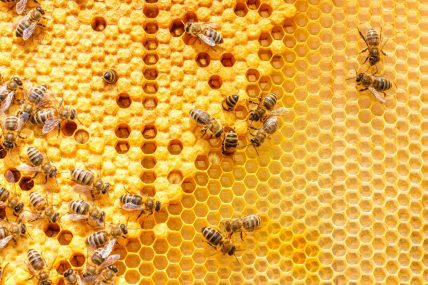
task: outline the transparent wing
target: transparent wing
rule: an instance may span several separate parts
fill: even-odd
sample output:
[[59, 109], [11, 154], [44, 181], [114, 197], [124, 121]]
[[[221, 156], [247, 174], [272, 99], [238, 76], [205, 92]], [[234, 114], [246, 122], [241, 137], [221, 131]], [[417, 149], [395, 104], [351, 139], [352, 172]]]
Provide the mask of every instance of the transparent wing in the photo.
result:
[[210, 46], [213, 46], [211, 47], [215, 46], [215, 41], [213, 39], [202, 34], [197, 34], [198, 38], [199, 38], [204, 42]]
[[93, 281], [97, 278], [97, 275], [93, 274], [85, 276], [82, 279], [84, 283], [89, 283]]
[[13, 238], [13, 236], [11, 235], [9, 236], [8, 236], [0, 240], [0, 249], [4, 248]]
[[115, 263], [120, 259], [120, 255], [118, 254], [112, 254], [114, 255], [110, 255], [104, 262], [99, 265], [99, 268], [100, 270], [106, 267]]
[[16, 10], [17, 14], [22, 14], [24, 11], [26, 7], [28, 0], [21, 0], [16, 3]]
[[27, 164], [21, 164], [16, 167], [17, 169], [18, 170], [22, 172], [36, 172], [40, 171], [40, 167], [38, 166], [36, 166], [34, 167]]
[[24, 30], [23, 35], [23, 40], [27, 40], [31, 37], [34, 32], [36, 27], [37, 27], [37, 22], [32, 22], [28, 28]]
[[79, 193], [90, 193], [92, 188], [90, 186], [82, 185], [81, 185], [78, 184], [73, 186], [73, 190]]
[[284, 107], [282, 107], [274, 109], [271, 113], [271, 115], [275, 116], [279, 116], [288, 114], [289, 112], [289, 110], [288, 109]]
[[76, 275], [77, 281], [77, 285], [84, 285], [84, 284], [81, 278], [77, 273]]
[[40, 219], [42, 216], [43, 215], [39, 213], [35, 213], [28, 211], [23, 211], [19, 216], [19, 220], [23, 222], [24, 223], [28, 221], [31, 222]]
[[15, 91], [11, 91], [7, 96], [1, 107], [0, 111], [2, 112], [6, 112], [10, 106], [12, 101], [14, 97]]
[[78, 214], [67, 214], [62, 217], [62, 219], [64, 219], [74, 221], [87, 220], [88, 218], [87, 216]]
[[381, 102], [384, 103], [386, 102], [385, 97], [384, 95], [379, 92], [374, 88], [373, 87], [369, 87], [369, 90], [376, 98], [377, 99]]
[[104, 246], [100, 252], [100, 253], [103, 258], [107, 258], [109, 256], [113, 249], [116, 242], [116, 239], [113, 239], [109, 241], [105, 247]]
[[43, 134], [46, 134], [50, 132], [58, 126], [59, 126], [60, 122], [61, 121], [55, 118], [51, 118], [47, 120], [44, 125], [42, 131]]
[[132, 203], [124, 203], [126, 204], [122, 205], [122, 209], [131, 211], [136, 210], [143, 210], [143, 206], [141, 205], [136, 205]]
[[18, 121], [18, 126], [17, 131], [20, 131], [23, 127], [28, 121], [29, 120], [29, 116], [28, 116], [24, 113], [23, 113], [19, 116]]
[[207, 28], [214, 29], [219, 27], [219, 25], [215, 23], [210, 22], [208, 23], [203, 23], [203, 26]]
[[8, 89], [7, 90], [7, 85], [4, 85], [0, 87], [0, 95], [5, 95], [7, 93]]

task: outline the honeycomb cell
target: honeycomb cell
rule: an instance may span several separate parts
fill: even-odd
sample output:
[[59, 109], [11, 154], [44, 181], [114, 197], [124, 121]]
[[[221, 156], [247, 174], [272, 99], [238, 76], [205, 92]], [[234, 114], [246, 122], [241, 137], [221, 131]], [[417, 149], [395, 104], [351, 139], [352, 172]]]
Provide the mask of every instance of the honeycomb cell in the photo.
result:
[[19, 181], [21, 177], [21, 173], [15, 168], [10, 168], [6, 170], [4, 174], [6, 181], [10, 183], [15, 183]]
[[272, 13], [273, 10], [271, 6], [265, 3], [261, 5], [260, 4], [259, 10], [259, 12], [258, 10], [260, 16], [264, 18], [268, 18]]
[[183, 191], [186, 193], [191, 193], [195, 190], [196, 186], [195, 182], [193, 178], [188, 178], [184, 179], [181, 186]]
[[70, 264], [71, 262], [72, 267], [77, 268], [75, 267], [80, 267], [84, 265], [86, 259], [84, 255], [80, 253], [77, 252], [73, 254], [70, 259]]
[[175, 155], [176, 155], [180, 154], [183, 149], [183, 145], [181, 141], [179, 140], [171, 140], [168, 144], [168, 150], [170, 154]]
[[56, 271], [60, 274], [62, 275], [64, 272], [70, 268], [71, 268], [71, 266], [69, 262], [65, 260], [61, 260], [56, 268]]
[[272, 51], [270, 49], [266, 49], [260, 48], [259, 52], [258, 50], [258, 55], [261, 60], [264, 61], [269, 61], [272, 57]]
[[272, 28], [271, 34], [273, 38], [273, 39], [278, 40], [282, 40], [284, 38], [285, 34], [283, 28], [279, 26], [276, 26]]
[[56, 237], [60, 231], [60, 227], [59, 224], [55, 223], [48, 223], [44, 228], [44, 232], [47, 237]]
[[35, 185], [35, 183], [32, 177], [29, 177], [25, 176], [20, 179], [19, 184], [20, 189], [24, 191], [28, 191], [32, 189]]
[[143, 9], [143, 11], [144, 15], [148, 18], [156, 18], [158, 16], [159, 12], [159, 10], [157, 6], [151, 5], [146, 5]]
[[[58, 242], [62, 245], [69, 245], [73, 238], [73, 233], [67, 230], [63, 230], [59, 233], [58, 238]], [[55, 225], [57, 224], [52, 224]]]
[[155, 109], [158, 103], [158, 99], [155, 97], [145, 97], [143, 100], [143, 105], [146, 110], [151, 110]]
[[144, 29], [147, 34], [153, 34], [157, 33], [158, 29], [159, 29], [158, 24], [157, 22], [146, 22], [144, 25]]
[[117, 142], [116, 142], [115, 146], [114, 146], [117, 153], [119, 154], [123, 154], [127, 153], [130, 148], [130, 145], [128, 141], [119, 141]]
[[128, 284], [139, 284], [140, 278], [140, 274], [135, 270], [128, 270], [125, 275], [125, 279]]
[[116, 137], [124, 139], [128, 138], [131, 132], [131, 131], [130, 127], [126, 124], [122, 123], [124, 124], [120, 124], [116, 127], [115, 132]]
[[159, 87], [157, 83], [155, 82], [147, 82], [143, 85], [143, 89], [146, 94], [154, 94], [158, 91]]
[[235, 63], [236, 61], [234, 55], [230, 53], [226, 53], [222, 55], [220, 59], [221, 62], [224, 67], [232, 67]]
[[143, 41], [143, 45], [146, 50], [152, 51], [157, 49], [158, 45], [159, 44], [157, 39], [155, 38], [147, 38]]
[[151, 171], [145, 171], [141, 174], [140, 178], [142, 182], [147, 183], [152, 183], [156, 180], [156, 176], [155, 172]]
[[169, 28], [170, 32], [173, 37], [177, 37], [181, 36], [184, 32], [184, 26], [183, 22], [179, 19], [172, 21]]
[[157, 146], [155, 142], [145, 142], [144, 144], [143, 142], [142, 148], [141, 146], [143, 153], [148, 154], [152, 154], [156, 151], [157, 147]]
[[75, 132], [77, 129], [77, 123], [73, 121], [66, 121], [62, 123], [60, 129], [63, 135], [66, 136], [72, 136]]
[[253, 10], [257, 10], [258, 9], [260, 5], [260, 1], [258, 0], [246, 0], [246, 4], [248, 8], [249, 9]]
[[86, 144], [88, 141], [90, 137], [89, 132], [83, 129], [79, 129], [75, 132], [74, 137], [75, 141], [79, 144]]
[[153, 54], [149, 53], [144, 56], [143, 60], [146, 65], [154, 65], [158, 62], [159, 58], [160, 57], [156, 54]]
[[172, 184], [179, 184], [181, 183], [183, 179], [183, 175], [182, 175], [181, 171], [177, 170], [171, 170], [173, 171], [169, 172], [168, 177], [167, 177], [169, 182]]
[[143, 73], [144, 77], [148, 80], [155, 80], [158, 76], [158, 72], [156, 68], [146, 68]]
[[155, 138], [157, 134], [157, 130], [155, 125], [151, 124], [147, 124], [143, 127], [142, 134], [145, 139], [153, 139]]
[[121, 93], [117, 96], [116, 101], [117, 105], [121, 108], [127, 108], [131, 106], [132, 101], [128, 93]]
[[259, 41], [258, 39], [260, 46], [266, 47], [268, 47], [270, 46], [272, 42], [272, 38], [270, 34], [268, 33], [261, 33], [259, 37]]
[[210, 63], [210, 57], [208, 53], [202, 52], [200, 53], [198, 53], [196, 58], [195, 60], [199, 67], [207, 67]]
[[154, 168], [157, 162], [156, 158], [154, 157], [148, 156], [143, 158], [141, 163], [144, 168], [150, 169]]
[[208, 81], [208, 85], [213, 89], [219, 89], [222, 85], [222, 78], [220, 76], [216, 75], [212, 75], [209, 79]]
[[101, 16], [97, 16], [93, 18], [91, 22], [91, 26], [94, 31], [98, 31], [98, 32], [102, 31], [106, 28], [107, 24], [107, 22], [105, 18]]
[[246, 77], [249, 82], [257, 82], [260, 77], [260, 74], [258, 70], [254, 69], [248, 69], [246, 73]]

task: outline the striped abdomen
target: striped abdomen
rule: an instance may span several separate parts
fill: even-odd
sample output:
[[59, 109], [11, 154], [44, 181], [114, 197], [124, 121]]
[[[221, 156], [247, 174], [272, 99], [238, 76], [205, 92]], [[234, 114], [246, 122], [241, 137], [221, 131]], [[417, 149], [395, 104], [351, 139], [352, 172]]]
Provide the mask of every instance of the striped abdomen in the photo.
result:
[[237, 95], [231, 95], [224, 98], [224, 100], [222, 102], [222, 106], [225, 111], [232, 111], [235, 107], [239, 99], [239, 96]]
[[200, 109], [192, 109], [189, 113], [191, 118], [201, 125], [205, 125], [209, 124], [211, 116], [206, 112]]
[[118, 80], [118, 76], [116, 71], [112, 69], [108, 69], [110, 70], [105, 71], [103, 75], [103, 79], [105, 82], [109, 84], [113, 84], [117, 82]]
[[7, 116], [4, 122], [4, 126], [6, 130], [14, 131], [18, 129], [19, 122], [18, 121], [18, 117], [14, 116]]
[[19, 0], [0, 0], [0, 2], [7, 3], [17, 2]]
[[29, 197], [30, 199], [30, 204], [34, 209], [38, 211], [42, 211], [46, 208], [47, 204], [45, 199], [44, 199], [42, 195], [37, 192], [32, 192]]
[[257, 229], [261, 224], [261, 220], [259, 216], [257, 215], [249, 215], [247, 216], [242, 218], [242, 220], [243, 228], [247, 231], [253, 231]]
[[235, 131], [234, 130], [230, 130], [225, 136], [222, 145], [222, 152], [224, 155], [228, 154], [232, 154], [234, 151], [235, 153], [236, 148], [238, 145], [238, 137]]
[[0, 239], [3, 239], [9, 235], [8, 232], [7, 228], [2, 226], [1, 228], [0, 226]]
[[392, 86], [391, 82], [387, 79], [380, 77], [376, 77], [373, 82], [373, 86], [376, 90], [381, 91], [385, 91], [391, 88]]
[[69, 207], [71, 211], [77, 214], [84, 215], [86, 215], [89, 211], [89, 204], [86, 202], [82, 200], [74, 200], [70, 202]]
[[220, 44], [223, 43], [223, 39], [221, 34], [215, 30], [213, 29], [206, 29], [205, 34], [208, 37], [212, 39], [213, 39], [216, 44]]
[[276, 104], [277, 100], [277, 95], [275, 93], [271, 93], [265, 97], [262, 104], [268, 110], [272, 110]]
[[25, 19], [21, 21], [20, 21], [16, 29], [16, 37], [22, 37], [24, 32], [31, 24], [31, 22], [29, 20]]
[[86, 239], [86, 244], [87, 244], [94, 247], [99, 247], [104, 246], [108, 241], [107, 231], [99, 231], [92, 234], [88, 237]]
[[6, 189], [2, 187], [0, 187], [0, 201], [2, 202], [6, 202], [9, 196], [9, 191]]
[[36, 250], [32, 249], [29, 249], [27, 253], [28, 260], [33, 269], [37, 271], [40, 270], [41, 270], [45, 267], [45, 263], [42, 257]]
[[138, 195], [132, 194], [125, 194], [120, 197], [120, 202], [123, 204], [132, 203], [130, 204], [138, 205], [142, 205], [142, 197]]
[[31, 90], [31, 92], [28, 97], [28, 99], [31, 103], [36, 104], [40, 103], [40, 102], [44, 97], [47, 91], [47, 86], [45, 85], [41, 85]]
[[42, 153], [35, 148], [33, 147], [28, 147], [27, 150], [27, 154], [31, 163], [35, 166], [40, 166], [42, 163], [44, 158]]
[[371, 46], [378, 46], [380, 42], [380, 38], [378, 33], [377, 33], [375, 29], [371, 28], [367, 31], [366, 40], [368, 45]]
[[71, 178], [79, 184], [88, 186], [93, 184], [94, 178], [94, 174], [91, 172], [86, 170], [78, 169], [72, 169], [71, 172]]
[[55, 109], [51, 108], [46, 108], [48, 109], [44, 109], [37, 112], [36, 113], [32, 118], [32, 120], [33, 124], [42, 125], [44, 125], [47, 120], [53, 118], [55, 115]]
[[211, 244], [215, 246], [217, 246], [221, 244], [223, 239], [223, 237], [221, 234], [221, 233], [214, 229], [207, 227], [203, 227], [202, 229], [202, 233], [206, 240]]

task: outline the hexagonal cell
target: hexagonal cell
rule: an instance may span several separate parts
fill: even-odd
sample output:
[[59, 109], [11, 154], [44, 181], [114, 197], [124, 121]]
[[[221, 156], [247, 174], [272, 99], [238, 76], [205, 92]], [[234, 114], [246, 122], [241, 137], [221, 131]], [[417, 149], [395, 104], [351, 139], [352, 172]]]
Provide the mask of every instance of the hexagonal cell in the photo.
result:
[[248, 9], [245, 3], [237, 3], [234, 8], [234, 13], [239, 17], [245, 17], [248, 12]]
[[62, 230], [58, 236], [58, 240], [61, 245], [69, 245], [73, 238], [73, 233], [67, 230]]
[[207, 170], [209, 166], [209, 164], [208, 157], [205, 155], [198, 155], [196, 159], [195, 160], [195, 165], [197, 169], [202, 170]]
[[284, 35], [284, 31], [282, 27], [280, 26], [274, 26], [272, 29], [271, 33], [272, 37], [276, 40], [281, 40], [283, 39], [285, 34]]
[[143, 46], [144, 46], [146, 50], [156, 50], [158, 46], [158, 40], [155, 38], [145, 38], [143, 42]]
[[88, 132], [87, 131], [83, 129], [80, 129], [75, 132], [74, 137], [75, 141], [79, 144], [86, 144], [88, 141], [90, 137]]
[[146, 68], [143, 73], [144, 77], [148, 80], [155, 80], [158, 76], [158, 72], [156, 68]]
[[156, 142], [144, 142], [141, 148], [142, 148], [143, 153], [147, 154], [151, 154], [155, 152], [157, 148]]
[[146, 82], [145, 84], [144, 82], [143, 89], [146, 94], [153, 94], [157, 92], [159, 87], [157, 83], [158, 82]]
[[271, 50], [269, 49], [262, 49], [262, 48], [258, 51], [258, 55], [261, 60], [265, 61], [269, 61], [272, 57], [272, 55], [273, 55]]
[[131, 105], [132, 101], [128, 93], [121, 93], [117, 96], [116, 101], [117, 105], [121, 108], [127, 108]]
[[172, 184], [179, 184], [181, 183], [183, 179], [183, 175], [182, 175], [181, 171], [177, 170], [172, 170], [168, 175], [167, 180]]
[[144, 25], [144, 29], [147, 34], [155, 34], [158, 30], [158, 26], [157, 22], [146, 22]]
[[144, 168], [151, 169], [155, 166], [157, 162], [155, 157], [149, 156], [147, 156], [142, 159], [141, 163]]
[[268, 33], [261, 33], [258, 40], [260, 45], [264, 47], [269, 47], [272, 42], [272, 38], [270, 34]]
[[[128, 253], [131, 252], [135, 252], [135, 253], [139, 251], [141, 247], [141, 245], [138, 239], [133, 238], [129, 238], [131, 239], [128, 239], [128, 242], [126, 246], [126, 249]], [[138, 257], [137, 258], [138, 260]]]
[[259, 85], [261, 89], [261, 90], [266, 91], [266, 90], [270, 90], [271, 86], [272, 88], [272, 84], [270, 78], [271, 77], [266, 76], [262, 76], [264, 77], [261, 77], [259, 81]]
[[271, 6], [265, 3], [261, 5], [258, 12], [261, 17], [267, 18], [271, 15], [273, 10]]
[[65, 271], [71, 268], [71, 267], [70, 263], [66, 260], [62, 260], [58, 263], [60, 264], [56, 267], [56, 271], [60, 274], [62, 275]]
[[235, 64], [236, 60], [232, 54], [230, 53], [226, 53], [222, 55], [220, 60], [223, 66], [226, 67], [231, 67]]
[[155, 138], [157, 134], [157, 130], [155, 126], [156, 125], [151, 124], [147, 124], [143, 127], [142, 134], [145, 139], [151, 139]]
[[19, 181], [21, 177], [21, 175], [19, 171], [15, 168], [10, 168], [6, 170], [4, 174], [6, 181], [10, 183], [15, 183]]
[[249, 97], [252, 98], [258, 98], [260, 94], [260, 87], [259, 89], [258, 85], [248, 85], [246, 89], [246, 91]]
[[142, 102], [145, 109], [147, 110], [151, 110], [155, 109], [158, 103], [158, 99], [155, 97], [145, 97]]
[[258, 9], [260, 5], [260, 1], [258, 0], [246, 0], [247, 7], [252, 10], [256, 10]]
[[187, 12], [184, 17], [183, 20], [184, 23], [191, 22], [198, 22], [198, 19], [196, 13], [192, 12]]
[[131, 131], [130, 127], [126, 124], [125, 123], [121, 123], [116, 127], [115, 132], [116, 137], [125, 139], [128, 138], [131, 132]]
[[103, 31], [106, 27], [107, 26], [107, 22], [104, 17], [100, 16], [97, 16], [93, 18], [91, 22], [91, 26], [94, 31]]
[[146, 17], [149, 18], [156, 18], [158, 16], [159, 12], [158, 7], [154, 5], [145, 5], [144, 9], [143, 7], [143, 12]]
[[212, 75], [209, 79], [208, 82], [209, 86], [213, 89], [219, 89], [222, 85], [222, 80], [220, 76], [216, 75]]
[[44, 228], [44, 232], [46, 236], [51, 237], [56, 237], [60, 231], [60, 227], [58, 223], [48, 223]]
[[249, 82], [254, 82], [258, 81], [258, 80], [260, 77], [260, 72], [259, 74], [258, 70], [254, 69], [248, 69], [246, 73], [246, 77]]
[[33, 188], [35, 184], [33, 179], [30, 177], [25, 176], [23, 177], [22, 177], [19, 183], [19, 187], [24, 191], [28, 191], [32, 189]]
[[159, 56], [156, 54], [149, 53], [144, 56], [143, 60], [146, 65], [152, 65], [156, 64], [159, 59]]
[[179, 19], [175, 19], [177, 20], [172, 21], [169, 28], [170, 32], [173, 37], [177, 37], [181, 36], [184, 32], [184, 26], [183, 22]]
[[177, 155], [180, 154], [183, 148], [183, 145], [180, 140], [174, 139], [175, 140], [171, 140], [168, 145], [168, 149], [169, 153], [173, 155]]
[[130, 147], [130, 145], [128, 141], [117, 141], [115, 145], [115, 149], [118, 154], [123, 154], [127, 153]]
[[80, 267], [84, 265], [86, 259], [84, 255], [80, 253], [73, 253], [73, 254], [70, 259], [70, 262], [73, 267]]
[[207, 185], [208, 181], [208, 176], [204, 173], [197, 173], [195, 176], [195, 181], [198, 185], [203, 186]]
[[246, 107], [241, 105], [240, 105], [235, 108], [235, 114], [236, 118], [242, 120], [246, 119], [248, 115], [248, 111]]
[[275, 69], [280, 69], [282, 68], [284, 64], [284, 60], [282, 56], [278, 55], [274, 55], [271, 60], [271, 63], [272, 67], [277, 68]]
[[210, 58], [209, 54], [208, 54], [204, 52], [199, 52], [201, 53], [198, 53], [196, 58], [195, 60], [199, 67], [207, 67], [210, 63]]
[[140, 193], [145, 195], [154, 196], [156, 192], [155, 188], [153, 186], [149, 185], [148, 186], [144, 186], [141, 190]]
[[156, 179], [156, 174], [152, 171], [145, 171], [141, 174], [140, 178], [142, 182], [149, 184], [149, 183], [153, 183]]
[[181, 185], [183, 192], [187, 193], [191, 193], [195, 190], [196, 186], [195, 181], [194, 182], [193, 178], [187, 178], [185, 179], [184, 179]]
[[77, 129], [77, 125], [76, 122], [69, 120], [66, 121], [61, 123], [61, 130], [64, 136], [72, 136], [76, 130]]

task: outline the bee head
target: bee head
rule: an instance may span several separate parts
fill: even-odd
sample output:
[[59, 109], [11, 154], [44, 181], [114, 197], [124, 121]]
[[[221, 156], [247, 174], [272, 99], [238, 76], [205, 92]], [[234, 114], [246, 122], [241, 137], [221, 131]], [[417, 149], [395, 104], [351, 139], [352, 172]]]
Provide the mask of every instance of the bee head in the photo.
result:
[[233, 95], [232, 96], [233, 100], [237, 102], [239, 99], [239, 95], [235, 95], [237, 94]]
[[36, 6], [36, 10], [41, 14], [44, 15], [45, 13], [45, 11], [40, 7], [42, 6], [38, 6], [37, 8]]
[[235, 245], [231, 245], [229, 246], [228, 255], [230, 256], [234, 255], [236, 250], [236, 249]]
[[104, 194], [108, 193], [110, 188], [110, 184], [109, 183], [105, 183], [103, 186], [102, 190], [101, 188], [101, 193]]
[[21, 224], [20, 227], [20, 233], [21, 235], [25, 235], [27, 231], [27, 229], [25, 225], [23, 224]]
[[16, 216], [20, 214], [22, 212], [24, 205], [22, 202], [18, 203], [14, 208], [14, 215], [16, 215]]
[[111, 75], [110, 71], [106, 71], [105, 73], [104, 71], [103, 78], [108, 81], [111, 80], [112, 74]]
[[123, 234], [126, 234], [124, 235], [128, 234], [127, 226], [124, 224], [120, 224], [120, 228]]
[[364, 77], [364, 73], [359, 73], [356, 78], [356, 82], [358, 82], [358, 83], [362, 81]]
[[56, 176], [57, 174], [57, 169], [56, 167], [52, 167], [50, 170], [49, 175], [50, 178], [52, 178]]
[[73, 274], [74, 273], [73, 269], [70, 268], [64, 272], [63, 276], [66, 277], [67, 277]]
[[118, 271], [118, 269], [113, 265], [109, 265], [107, 268], [115, 273], [119, 272]]

